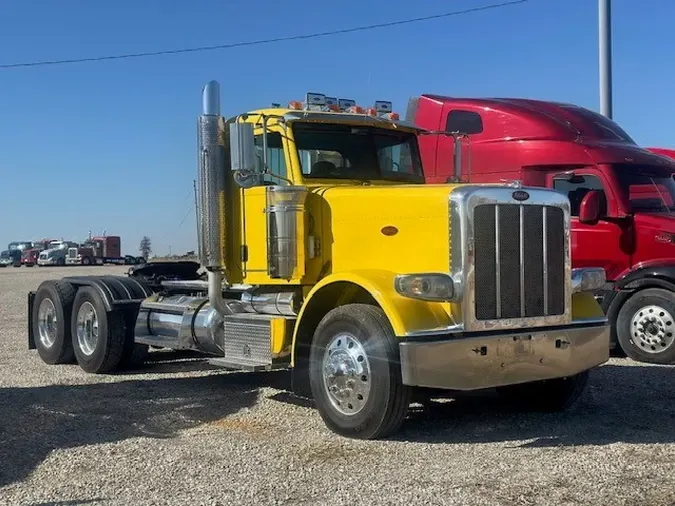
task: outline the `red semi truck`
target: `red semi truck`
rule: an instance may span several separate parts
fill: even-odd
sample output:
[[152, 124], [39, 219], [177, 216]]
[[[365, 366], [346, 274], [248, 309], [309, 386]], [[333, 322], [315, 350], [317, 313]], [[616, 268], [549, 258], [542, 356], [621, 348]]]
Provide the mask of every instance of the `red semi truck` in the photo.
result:
[[[514, 181], [514, 185], [554, 188], [570, 198], [572, 221], [572, 267], [603, 266], [608, 280], [607, 287], [596, 294], [613, 325], [612, 346], [618, 345], [632, 359], [655, 363], [675, 363], [675, 182], [671, 176], [675, 171], [675, 161], [640, 148], [618, 124], [603, 116], [587, 109], [569, 104], [523, 99], [468, 99], [425, 94], [410, 100], [405, 118], [429, 131], [420, 137], [420, 149], [427, 182], [436, 183], [459, 179], [479, 183]], [[519, 230], [513, 230], [513, 241], [519, 241]]]
[[675, 159], [675, 149], [661, 148], [646, 148], [648, 151], [671, 158], [671, 159]]

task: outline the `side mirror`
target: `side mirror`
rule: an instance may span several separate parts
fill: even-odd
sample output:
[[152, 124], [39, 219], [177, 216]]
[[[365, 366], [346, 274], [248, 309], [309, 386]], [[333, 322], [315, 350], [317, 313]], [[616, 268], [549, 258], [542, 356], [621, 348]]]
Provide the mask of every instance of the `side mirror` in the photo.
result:
[[256, 173], [255, 152], [255, 141], [253, 124], [249, 123], [234, 122], [229, 124], [230, 144], [231, 170], [235, 172], [252, 173]]
[[600, 219], [600, 215], [601, 193], [596, 190], [591, 190], [585, 195], [580, 204], [579, 213], [579, 222], [585, 224], [594, 224]]

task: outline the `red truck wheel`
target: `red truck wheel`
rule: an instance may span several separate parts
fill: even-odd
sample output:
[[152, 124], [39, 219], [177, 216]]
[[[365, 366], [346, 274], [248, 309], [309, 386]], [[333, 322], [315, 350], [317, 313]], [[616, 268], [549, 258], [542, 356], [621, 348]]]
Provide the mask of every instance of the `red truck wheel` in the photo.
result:
[[636, 292], [624, 303], [619, 312], [616, 327], [619, 344], [626, 355], [634, 360], [648, 363], [663, 364], [675, 364], [675, 300], [672, 292], [659, 288], [650, 288]]

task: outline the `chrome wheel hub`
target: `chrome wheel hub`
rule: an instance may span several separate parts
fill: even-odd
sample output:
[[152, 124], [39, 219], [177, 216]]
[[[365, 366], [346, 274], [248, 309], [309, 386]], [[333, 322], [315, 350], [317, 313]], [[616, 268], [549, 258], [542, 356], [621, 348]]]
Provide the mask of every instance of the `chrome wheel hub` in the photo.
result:
[[334, 408], [344, 415], [354, 415], [361, 411], [367, 401], [370, 392], [371, 376], [370, 364], [364, 349], [357, 339], [349, 334], [343, 333], [336, 336], [332, 339], [325, 351], [323, 361], [323, 380], [325, 390]]
[[42, 345], [46, 348], [50, 348], [54, 343], [56, 339], [57, 328], [58, 320], [54, 304], [51, 299], [46, 298], [41, 301], [38, 310], [38, 327], [39, 339]]
[[670, 313], [662, 307], [655, 305], [651, 305], [642, 308], [635, 313], [631, 321], [631, 334], [633, 342], [642, 350], [650, 354], [654, 354], [662, 352], [672, 346], [675, 339], [675, 321]]
[[99, 328], [97, 314], [93, 306], [90, 302], [84, 302], [80, 307], [77, 314], [77, 335], [78, 345], [82, 353], [88, 356], [94, 353], [98, 339]]

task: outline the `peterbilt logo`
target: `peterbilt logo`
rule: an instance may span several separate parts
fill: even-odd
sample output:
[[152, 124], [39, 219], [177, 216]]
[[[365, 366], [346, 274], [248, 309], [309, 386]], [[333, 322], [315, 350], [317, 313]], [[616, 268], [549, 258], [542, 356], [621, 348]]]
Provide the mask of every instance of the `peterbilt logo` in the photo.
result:
[[528, 200], [530, 196], [528, 192], [523, 190], [517, 190], [512, 193], [513, 200], [514, 199], [518, 201], [523, 201]]

